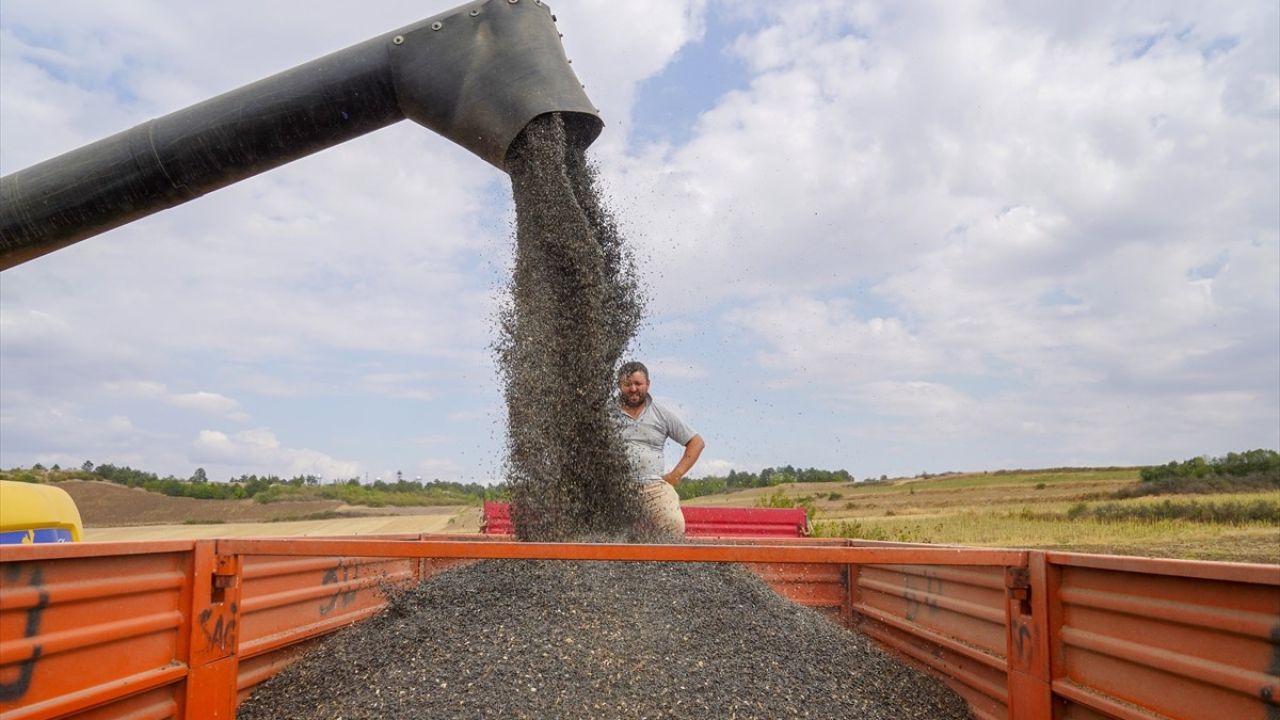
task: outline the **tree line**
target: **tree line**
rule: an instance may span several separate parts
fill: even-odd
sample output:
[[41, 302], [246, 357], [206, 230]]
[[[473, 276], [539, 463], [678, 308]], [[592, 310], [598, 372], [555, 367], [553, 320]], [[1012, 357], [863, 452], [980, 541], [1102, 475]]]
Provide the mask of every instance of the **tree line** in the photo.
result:
[[311, 499], [336, 499], [352, 504], [383, 505], [459, 504], [477, 502], [500, 493], [502, 489], [479, 484], [436, 480], [427, 481], [398, 479], [392, 482], [378, 480], [366, 486], [356, 477], [324, 485], [318, 475], [302, 474], [287, 478], [275, 475], [242, 474], [225, 482], [211, 482], [204, 468], [197, 468], [190, 477], [185, 479], [107, 463], [96, 465], [87, 460], [78, 470], [64, 470], [56, 465], [47, 469], [37, 462], [30, 470], [17, 469], [3, 473], [5, 479], [34, 482], [71, 480], [101, 480], [171, 496], [219, 500], [254, 499], [260, 502]]
[[743, 489], [765, 487], [794, 483], [833, 482], [853, 482], [854, 478], [847, 470], [822, 470], [814, 468], [797, 469], [789, 464], [778, 468], [766, 467], [757, 473], [733, 471], [724, 476], [707, 476], [695, 479], [685, 479], [675, 487], [681, 500], [715, 494], [721, 494]]
[[1171, 478], [1207, 478], [1213, 476], [1227, 476], [1242, 477], [1254, 475], [1272, 476], [1280, 478], [1280, 452], [1263, 449], [1257, 449], [1241, 452], [1230, 452], [1221, 457], [1197, 456], [1181, 462], [1174, 461], [1166, 464], [1143, 468], [1140, 472], [1141, 479], [1148, 482]]

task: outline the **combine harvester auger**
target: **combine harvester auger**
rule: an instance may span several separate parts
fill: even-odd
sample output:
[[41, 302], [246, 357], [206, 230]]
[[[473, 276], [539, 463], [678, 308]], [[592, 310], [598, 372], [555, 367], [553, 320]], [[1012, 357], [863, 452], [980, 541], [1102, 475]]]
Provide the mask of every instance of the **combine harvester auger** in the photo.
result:
[[599, 134], [603, 124], [566, 58], [551, 10], [538, 0], [480, 0], [377, 37], [157, 119], [0, 178], [0, 266], [2, 270], [284, 164], [406, 119], [419, 123], [505, 171], [504, 155], [517, 134], [535, 117], [556, 111], [564, 115], [572, 141], [586, 148]]

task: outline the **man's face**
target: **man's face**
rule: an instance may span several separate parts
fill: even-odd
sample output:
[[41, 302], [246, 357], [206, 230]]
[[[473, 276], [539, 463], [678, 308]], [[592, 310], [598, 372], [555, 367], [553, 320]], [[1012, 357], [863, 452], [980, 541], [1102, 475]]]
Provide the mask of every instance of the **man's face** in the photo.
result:
[[630, 407], [638, 407], [643, 405], [649, 390], [649, 380], [643, 372], [635, 372], [619, 380], [619, 389], [624, 404]]

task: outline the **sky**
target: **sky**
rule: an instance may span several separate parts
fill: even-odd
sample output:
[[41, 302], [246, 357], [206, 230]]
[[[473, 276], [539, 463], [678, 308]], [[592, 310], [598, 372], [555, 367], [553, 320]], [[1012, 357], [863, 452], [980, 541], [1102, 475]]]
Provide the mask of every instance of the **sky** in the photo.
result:
[[[562, 0], [552, 3], [569, 59], [607, 125], [590, 152], [650, 294], [647, 319], [630, 355], [651, 367], [653, 395], [675, 407], [708, 443], [692, 477], [789, 465], [847, 470], [858, 478], [970, 470], [1150, 464], [1280, 445], [1280, 11], [1274, 1], [1128, 3], [647, 0]], [[503, 477], [505, 412], [491, 350], [513, 246], [510, 186], [503, 172], [407, 120], [0, 273], [0, 467], [107, 462], [185, 478], [202, 467], [214, 481], [254, 474], [494, 482]], [[8, 173], [453, 7], [448, 2], [7, 0], [0, 7], [0, 173]]]

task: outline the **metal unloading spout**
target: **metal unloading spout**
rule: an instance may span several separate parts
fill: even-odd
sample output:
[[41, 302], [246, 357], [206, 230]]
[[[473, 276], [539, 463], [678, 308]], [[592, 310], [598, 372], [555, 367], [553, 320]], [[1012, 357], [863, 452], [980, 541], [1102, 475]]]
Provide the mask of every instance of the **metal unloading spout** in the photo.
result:
[[574, 141], [585, 148], [599, 135], [603, 124], [567, 61], [549, 6], [539, 0], [479, 0], [288, 70], [0, 178], [0, 271], [406, 118], [426, 126], [503, 170], [506, 151], [519, 132], [535, 117], [550, 112], [564, 113]]

